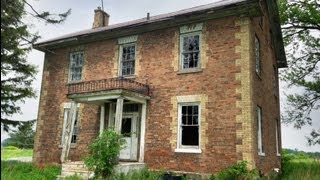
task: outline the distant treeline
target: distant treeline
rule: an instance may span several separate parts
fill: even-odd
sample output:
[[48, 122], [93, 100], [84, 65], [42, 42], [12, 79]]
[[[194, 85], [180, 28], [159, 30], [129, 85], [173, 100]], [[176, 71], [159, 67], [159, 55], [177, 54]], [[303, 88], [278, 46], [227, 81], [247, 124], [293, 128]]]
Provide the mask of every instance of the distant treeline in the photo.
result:
[[292, 154], [302, 156], [306, 156], [318, 159], [320, 159], [320, 152], [308, 152], [300, 151], [296, 149], [288, 149], [284, 148], [283, 151], [287, 154]]

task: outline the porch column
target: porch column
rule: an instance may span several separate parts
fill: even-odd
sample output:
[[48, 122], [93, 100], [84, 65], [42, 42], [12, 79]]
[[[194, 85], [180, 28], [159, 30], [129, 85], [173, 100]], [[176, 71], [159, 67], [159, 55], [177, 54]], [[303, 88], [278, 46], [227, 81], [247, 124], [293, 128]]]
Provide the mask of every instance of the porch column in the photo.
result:
[[103, 104], [99, 107], [101, 108], [100, 115], [100, 137], [102, 134], [104, 129], [105, 115], [105, 104]]
[[115, 119], [115, 131], [119, 133], [119, 134], [121, 133], [122, 119], [123, 109], [123, 105], [124, 99], [122, 97], [118, 97], [120, 98], [117, 98], [116, 110]]
[[142, 103], [141, 115], [141, 119], [140, 136], [140, 149], [139, 162], [144, 162], [144, 155], [145, 139], [145, 134], [146, 114], [147, 106], [147, 102], [145, 101], [146, 102]]

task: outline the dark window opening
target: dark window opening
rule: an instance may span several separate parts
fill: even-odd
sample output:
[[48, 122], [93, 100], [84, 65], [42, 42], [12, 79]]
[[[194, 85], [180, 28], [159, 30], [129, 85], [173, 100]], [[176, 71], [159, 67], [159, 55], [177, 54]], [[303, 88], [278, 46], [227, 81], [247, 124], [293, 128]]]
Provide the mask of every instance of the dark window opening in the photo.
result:
[[129, 118], [123, 118], [121, 128], [121, 134], [125, 137], [130, 137], [131, 135], [131, 120], [133, 119]]
[[197, 126], [182, 126], [182, 145], [187, 145], [198, 146], [199, 144], [199, 127]]
[[181, 141], [181, 145], [198, 146], [199, 144], [199, 106], [197, 105], [191, 105], [189, 106], [182, 106], [181, 123], [181, 134], [182, 132]]

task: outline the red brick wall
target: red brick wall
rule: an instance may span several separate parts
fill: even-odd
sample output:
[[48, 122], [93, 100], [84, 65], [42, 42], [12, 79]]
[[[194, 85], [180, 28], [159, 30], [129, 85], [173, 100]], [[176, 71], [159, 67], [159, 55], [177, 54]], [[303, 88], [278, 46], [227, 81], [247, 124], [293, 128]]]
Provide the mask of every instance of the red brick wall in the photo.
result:
[[[262, 108], [262, 125], [263, 129], [262, 140], [265, 156], [259, 156], [256, 152], [255, 156], [256, 160], [256, 166], [264, 173], [270, 172], [274, 168], [280, 168], [280, 157], [276, 153], [276, 136], [275, 127], [276, 119], [280, 120], [280, 113], [278, 81], [278, 72], [276, 63], [275, 54], [274, 50], [272, 46], [270, 30], [271, 29], [267, 14], [266, 9], [264, 9], [263, 23], [260, 26], [260, 17], [254, 18], [252, 22], [253, 36], [251, 40], [254, 45], [254, 35], [256, 34], [260, 41], [261, 53], [261, 74], [259, 77], [255, 72], [254, 66], [253, 69], [253, 76], [254, 96], [253, 100], [254, 108], [258, 105]], [[274, 89], [273, 81], [274, 75], [277, 83], [276, 89]], [[257, 121], [255, 118], [255, 127], [254, 129], [257, 135]], [[256, 142], [255, 146], [257, 150], [257, 139], [254, 141]], [[279, 130], [278, 135], [280, 138], [281, 134]], [[279, 137], [279, 147], [281, 141]], [[274, 67], [276, 67], [276, 71], [274, 71]], [[255, 57], [252, 59], [255, 60]]]
[[[146, 126], [145, 161], [148, 167], [154, 169], [209, 173], [213, 173], [242, 160], [241, 155], [236, 153], [236, 144], [242, 144], [236, 138], [236, 115], [242, 112], [236, 108], [236, 101], [240, 98], [235, 89], [241, 85], [236, 79], [236, 73], [240, 73], [240, 68], [236, 65], [235, 60], [240, 58], [239, 53], [235, 53], [235, 47], [241, 43], [235, 37], [235, 33], [239, 31], [239, 27], [235, 25], [235, 18], [231, 17], [218, 20], [211, 20], [203, 24], [207, 33], [205, 42], [207, 46], [205, 54], [207, 58], [206, 66], [201, 72], [184, 74], [177, 74], [172, 64], [177, 52], [173, 51], [175, 44], [175, 33], [179, 33], [179, 27], [139, 34], [137, 44], [140, 48], [139, 75], [135, 80], [142, 83], [147, 83], [151, 88], [151, 98], [148, 104]], [[68, 76], [69, 53], [73, 48], [56, 49], [54, 54], [46, 53], [46, 63], [44, 71], [50, 73], [44, 77], [42, 88], [39, 117], [35, 153], [34, 158], [36, 162], [59, 162], [61, 151], [59, 147], [61, 140], [63, 117], [63, 103], [68, 102], [66, 85]], [[206, 119], [208, 126], [206, 133], [208, 141], [202, 154], [175, 153], [170, 144], [170, 138], [177, 135], [172, 133], [169, 127], [172, 120], [169, 112], [173, 107], [170, 99], [175, 96], [188, 95], [195, 95], [197, 94], [207, 94], [208, 100], [206, 107]], [[267, 53], [263, 53], [263, 62], [262, 81], [255, 77], [254, 82], [256, 88], [254, 101], [262, 106], [263, 110], [264, 127], [271, 127], [264, 131], [264, 143], [266, 156], [257, 160], [257, 166], [265, 170], [269, 169], [279, 162], [275, 157], [274, 131], [273, 133], [274, 119], [279, 116], [277, 100], [269, 92], [272, 85], [269, 81], [272, 68], [272, 58]], [[114, 76], [112, 72], [116, 62], [117, 38], [83, 45], [85, 52], [84, 80], [89, 80], [110, 78]], [[71, 160], [80, 160], [81, 156], [87, 152], [87, 145], [98, 135], [99, 127], [99, 109], [96, 105], [82, 105], [79, 134], [79, 140], [76, 146], [70, 150]], [[262, 90], [266, 92], [266, 97], [259, 97]], [[267, 147], [266, 141], [270, 141], [270, 147]], [[264, 32], [256, 31], [262, 36]], [[259, 29], [254, 25], [254, 30]], [[262, 43], [263, 48], [267, 47]]]

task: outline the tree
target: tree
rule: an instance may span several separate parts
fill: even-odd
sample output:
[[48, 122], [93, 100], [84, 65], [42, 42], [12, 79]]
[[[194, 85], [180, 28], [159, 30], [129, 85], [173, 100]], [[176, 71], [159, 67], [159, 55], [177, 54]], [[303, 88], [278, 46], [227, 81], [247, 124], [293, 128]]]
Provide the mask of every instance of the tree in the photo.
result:
[[[319, 118], [313, 120], [310, 116], [311, 112], [319, 110], [320, 106], [320, 73], [319, 69], [320, 53], [320, 4], [318, 0], [279, 0], [279, 12], [283, 35], [286, 46], [288, 65], [288, 69], [282, 73], [282, 79], [288, 83], [289, 88], [295, 87], [296, 89], [298, 87], [302, 91], [287, 95], [287, 107], [283, 118], [283, 122], [288, 123], [293, 123], [295, 128], [300, 128], [307, 124], [312, 125], [312, 121], [319, 120]], [[310, 137], [307, 138], [310, 145], [320, 144], [320, 129], [316, 130], [313, 130]]]
[[10, 132], [9, 135], [10, 137], [7, 143], [8, 146], [14, 146], [19, 148], [28, 149], [32, 149], [34, 144], [34, 140], [35, 132], [33, 129], [34, 124], [36, 121], [37, 120], [33, 120], [29, 121], [21, 122], [20, 125], [17, 126], [17, 130], [12, 130], [11, 134]]
[[[18, 104], [22, 102], [23, 103], [26, 98], [35, 98], [35, 91], [32, 89], [31, 84], [35, 78], [34, 77], [37, 72], [37, 70], [35, 66], [27, 62], [26, 57], [27, 53], [31, 50], [32, 46], [40, 37], [35, 33], [31, 33], [28, 29], [27, 24], [23, 22], [23, 19], [27, 13], [46, 22], [47, 23], [54, 24], [63, 22], [71, 12], [70, 8], [66, 13], [54, 15], [46, 11], [40, 13], [33, 8], [26, 0], [1, 0], [1, 125], [5, 131], [9, 131], [9, 125], [17, 126], [19, 122], [10, 118], [14, 113], [20, 113], [20, 108]], [[26, 6], [32, 11], [28, 13]]]

